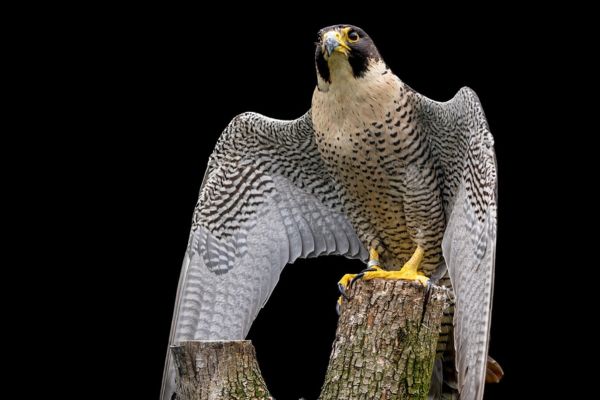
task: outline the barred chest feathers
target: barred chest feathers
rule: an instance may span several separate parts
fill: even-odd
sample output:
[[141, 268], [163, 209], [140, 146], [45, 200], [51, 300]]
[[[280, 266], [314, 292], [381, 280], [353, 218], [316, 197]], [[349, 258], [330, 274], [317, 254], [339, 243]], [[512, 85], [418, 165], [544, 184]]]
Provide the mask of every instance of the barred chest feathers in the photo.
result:
[[383, 62], [373, 62], [365, 76], [358, 79], [352, 76], [350, 70], [345, 71], [347, 64], [341, 64], [337, 70], [332, 84], [325, 82], [319, 77], [319, 85], [314, 91], [312, 103], [312, 117], [315, 130], [317, 145], [327, 165], [331, 168], [355, 167], [368, 166], [378, 168], [382, 167], [382, 161], [391, 161], [398, 158], [403, 149], [416, 139], [415, 130], [415, 121], [412, 114], [409, 95], [403, 84], [386, 66]]
[[[330, 70], [335, 71], [330, 84], [320, 78], [312, 100], [312, 116], [317, 146], [332, 177], [341, 185], [343, 194], [342, 203], [360, 238], [367, 247], [374, 238], [381, 242], [388, 268], [399, 269], [412, 253], [420, 238], [434, 239], [435, 246], [439, 246], [438, 232], [432, 232], [421, 224], [411, 224], [406, 218], [404, 205], [406, 192], [416, 188], [406, 187], [411, 175], [420, 176], [430, 174], [424, 169], [434, 169], [433, 165], [427, 165], [414, 159], [413, 155], [419, 154], [428, 158], [428, 152], [416, 151], [427, 145], [417, 130], [415, 116], [412, 108], [411, 93], [382, 61], [374, 61], [363, 77], [355, 78], [347, 63], [341, 63]], [[439, 262], [439, 250], [425, 259], [424, 269], [433, 269]], [[426, 185], [428, 191], [436, 192], [437, 182], [428, 181]], [[431, 249], [434, 245], [429, 239], [426, 248]], [[431, 202], [441, 204], [440, 199], [431, 198]]]

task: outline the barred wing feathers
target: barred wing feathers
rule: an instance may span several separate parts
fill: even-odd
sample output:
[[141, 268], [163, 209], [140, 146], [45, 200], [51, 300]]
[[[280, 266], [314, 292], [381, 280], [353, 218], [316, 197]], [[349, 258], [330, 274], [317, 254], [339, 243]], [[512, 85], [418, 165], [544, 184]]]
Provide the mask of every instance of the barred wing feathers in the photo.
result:
[[447, 225], [442, 244], [444, 257], [456, 298], [454, 318], [454, 338], [459, 391], [462, 400], [482, 399], [483, 395], [491, 319], [496, 239], [496, 209], [497, 191], [496, 168], [493, 138], [477, 95], [470, 88], [463, 88], [449, 102], [439, 103], [417, 94], [420, 108], [420, 118], [423, 128], [428, 132], [433, 155], [436, 160], [438, 174], [443, 182], [442, 191], [447, 220]]
[[[236, 117], [223, 132], [211, 156], [194, 215], [188, 247], [182, 269], [171, 333], [170, 344], [185, 340], [235, 340], [244, 339], [253, 321], [273, 290], [285, 265], [297, 259], [322, 255], [337, 254], [365, 260], [369, 255], [341, 210], [337, 186], [327, 174], [314, 140], [310, 112], [295, 121], [280, 121], [249, 112]], [[169, 400], [174, 388], [174, 370], [168, 353], [161, 400]]]

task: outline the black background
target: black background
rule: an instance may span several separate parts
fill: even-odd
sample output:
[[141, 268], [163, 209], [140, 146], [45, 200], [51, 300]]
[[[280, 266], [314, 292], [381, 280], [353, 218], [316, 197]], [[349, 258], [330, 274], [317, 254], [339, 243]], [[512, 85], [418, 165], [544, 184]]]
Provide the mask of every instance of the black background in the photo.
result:
[[[362, 27], [371, 35], [385, 61], [400, 78], [417, 91], [436, 100], [449, 100], [463, 85], [473, 88], [480, 97], [496, 142], [499, 178], [499, 218], [495, 292], [490, 354], [503, 365], [506, 375], [501, 384], [486, 387], [486, 399], [501, 399], [513, 394], [540, 395], [540, 388], [531, 378], [546, 356], [540, 322], [550, 310], [530, 289], [529, 280], [540, 281], [543, 277], [522, 272], [532, 265], [550, 265], [537, 251], [543, 240], [531, 232], [539, 232], [544, 219], [539, 212], [540, 189], [550, 183], [549, 170], [537, 160], [547, 154], [548, 132], [538, 123], [542, 116], [535, 106], [557, 88], [544, 83], [560, 32], [531, 23], [543, 18], [541, 12], [527, 15], [521, 10], [446, 9], [416, 8], [400, 4], [395, 10], [366, 2], [358, 6], [331, 3], [317, 7], [299, 4], [269, 8], [270, 16], [255, 7], [230, 7], [227, 11], [145, 8], [133, 10], [112, 10], [95, 23], [92, 35], [81, 42], [83, 55], [72, 69], [80, 81], [74, 102], [83, 102], [75, 106], [86, 133], [86, 146], [95, 151], [78, 155], [94, 166], [87, 174], [97, 182], [84, 196], [100, 201], [92, 214], [81, 210], [80, 217], [103, 228], [100, 240], [93, 244], [100, 263], [90, 279], [100, 283], [92, 295], [100, 304], [94, 304], [92, 329], [117, 342], [100, 355], [112, 360], [103, 387], [118, 386], [140, 398], [158, 398], [178, 278], [190, 228], [191, 217], [209, 155], [221, 131], [234, 116], [248, 110], [283, 119], [296, 118], [308, 110], [316, 81], [313, 61], [315, 36], [320, 27], [347, 22]], [[264, 376], [273, 395], [279, 400], [318, 397], [336, 327], [336, 282], [343, 273], [360, 271], [362, 265], [336, 257], [316, 260], [301, 260], [285, 269], [268, 305], [262, 310], [250, 332]], [[77, 32], [65, 32], [70, 37], [77, 37]], [[122, 345], [134, 341], [140, 345]]]

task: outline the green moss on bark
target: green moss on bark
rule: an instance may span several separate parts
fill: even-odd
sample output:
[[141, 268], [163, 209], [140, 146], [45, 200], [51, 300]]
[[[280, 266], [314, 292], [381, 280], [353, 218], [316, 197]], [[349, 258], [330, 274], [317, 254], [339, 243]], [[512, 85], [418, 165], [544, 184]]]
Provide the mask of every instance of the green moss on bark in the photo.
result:
[[374, 280], [370, 281], [358, 281], [350, 292], [350, 301], [344, 301], [324, 385], [319, 400], [400, 399], [427, 399], [443, 311], [446, 305], [446, 289], [434, 286], [429, 291], [419, 283], [401, 281]]
[[250, 341], [211, 342], [207, 341], [187, 341], [171, 348], [177, 372], [177, 379], [176, 400], [272, 400], [270, 396], [256, 360], [254, 348]]

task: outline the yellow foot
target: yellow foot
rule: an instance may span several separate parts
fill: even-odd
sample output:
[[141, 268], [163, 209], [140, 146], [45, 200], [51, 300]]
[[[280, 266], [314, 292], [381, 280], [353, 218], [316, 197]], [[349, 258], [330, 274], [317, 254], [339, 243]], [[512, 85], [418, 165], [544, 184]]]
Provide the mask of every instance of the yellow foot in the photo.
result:
[[429, 280], [429, 278], [422, 274], [416, 271], [409, 270], [405, 270], [405, 266], [399, 271], [387, 271], [383, 270], [371, 271], [365, 272], [361, 279], [365, 279], [363, 280], [379, 279], [402, 280], [417, 281], [421, 282], [425, 286]]
[[350, 287], [353, 282], [360, 274], [345, 274], [338, 282], [338, 288], [341, 294], [338, 299], [338, 313], [339, 311], [339, 306], [341, 306], [343, 299], [349, 300], [349, 298], [346, 293], [347, 291]]
[[382, 270], [379, 264], [379, 257], [378, 252], [372, 248], [369, 250], [370, 256], [368, 265], [368, 269], [358, 274], [345, 274], [338, 282], [338, 287], [341, 295], [338, 299], [337, 306], [338, 315], [340, 312], [340, 307], [344, 298], [347, 300], [349, 299], [346, 292], [354, 281], [365, 275], [364, 274], [368, 271], [380, 271]]
[[419, 245], [411, 257], [399, 271], [388, 271], [378, 268], [375, 270], [366, 270], [361, 278], [365, 280], [378, 279], [386, 279], [419, 281], [425, 286], [429, 280], [426, 276], [418, 272], [418, 269], [423, 259], [424, 251]]
[[338, 300], [339, 304], [343, 298], [349, 299], [346, 294], [346, 290], [350, 288], [351, 285], [355, 280], [365, 276], [370, 273], [377, 272], [387, 272], [382, 270], [379, 266], [373, 266], [368, 269], [358, 274], [345, 274], [338, 282], [338, 286], [340, 291], [342, 295]]
[[382, 269], [379, 264], [379, 256], [376, 250], [372, 248], [370, 250], [370, 258], [367, 269], [358, 274], [347, 274], [342, 277], [338, 283], [338, 287], [342, 295], [338, 299], [337, 309], [339, 314], [341, 304], [344, 298], [348, 300], [346, 293], [347, 289], [351, 286], [354, 281], [361, 278], [365, 280], [378, 279], [403, 280], [417, 281], [424, 285], [428, 284], [429, 278], [417, 271], [423, 259], [424, 251], [419, 245], [415, 252], [399, 271], [387, 271]]
[[418, 281], [425, 285], [430, 279], [418, 271], [418, 270], [423, 259], [424, 251], [419, 245], [416, 249], [411, 257], [399, 271], [374, 271], [368, 276], [363, 277], [363, 279], [396, 279]]

